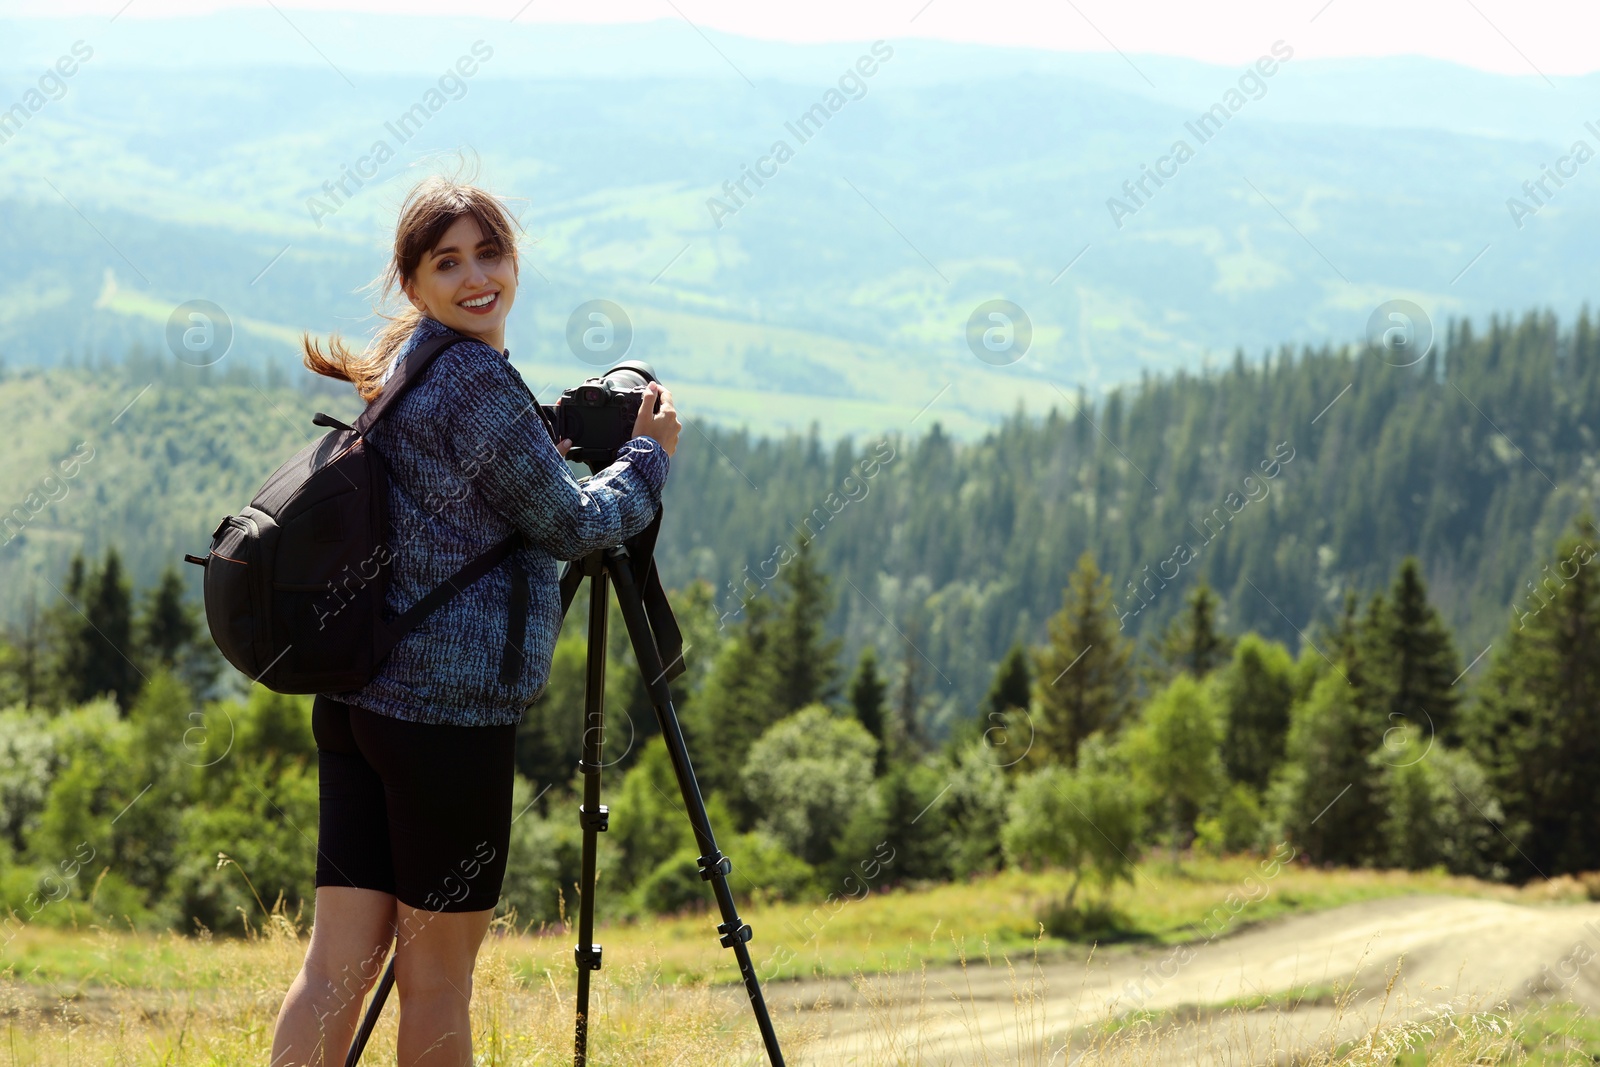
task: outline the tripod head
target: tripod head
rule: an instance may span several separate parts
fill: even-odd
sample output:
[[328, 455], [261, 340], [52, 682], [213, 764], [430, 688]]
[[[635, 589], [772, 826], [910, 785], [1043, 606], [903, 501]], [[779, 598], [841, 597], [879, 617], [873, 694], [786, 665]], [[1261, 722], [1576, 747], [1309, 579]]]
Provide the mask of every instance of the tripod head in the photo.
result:
[[561, 613], [563, 621], [585, 577], [596, 577], [605, 571], [608, 557], [620, 557], [618, 562], [627, 568], [642, 601], [650, 638], [664, 666], [664, 679], [670, 682], [683, 674], [686, 668], [682, 634], [660, 579], [654, 558], [655, 545], [665, 508], [659, 508], [648, 527], [619, 545], [599, 550], [579, 560], [567, 562], [560, 577]]

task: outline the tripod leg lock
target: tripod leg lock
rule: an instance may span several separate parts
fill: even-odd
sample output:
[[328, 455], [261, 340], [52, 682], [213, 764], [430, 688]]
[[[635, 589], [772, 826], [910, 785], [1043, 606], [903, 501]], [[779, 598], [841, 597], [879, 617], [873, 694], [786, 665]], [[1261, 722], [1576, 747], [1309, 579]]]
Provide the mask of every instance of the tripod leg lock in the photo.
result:
[[591, 828], [599, 832], [607, 832], [609, 827], [609, 807], [603, 804], [598, 806], [595, 812], [591, 813], [580, 804], [580, 827], [586, 830]]
[[737, 943], [747, 943], [752, 940], [753, 934], [752, 928], [747, 924], [735, 921], [721, 924], [717, 927], [720, 935], [719, 941], [722, 946], [730, 948]]
[[594, 944], [589, 946], [579, 945], [575, 947], [575, 957], [578, 970], [598, 971], [602, 968], [602, 945]]
[[697, 861], [700, 877], [704, 880], [709, 881], [718, 876], [726, 877], [732, 870], [731, 860], [717, 850], [708, 855], [700, 856]]

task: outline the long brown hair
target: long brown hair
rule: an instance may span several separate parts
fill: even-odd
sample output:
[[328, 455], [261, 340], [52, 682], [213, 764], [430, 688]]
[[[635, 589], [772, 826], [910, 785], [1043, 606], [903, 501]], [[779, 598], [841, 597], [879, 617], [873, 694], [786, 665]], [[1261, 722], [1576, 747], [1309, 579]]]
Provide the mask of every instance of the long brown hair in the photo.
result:
[[[418, 183], [405, 197], [397, 221], [392, 261], [374, 285], [384, 301], [413, 280], [421, 261], [458, 219], [469, 214], [477, 221], [485, 237], [496, 244], [502, 255], [516, 256], [517, 225], [500, 200], [479, 187], [435, 175]], [[388, 321], [363, 352], [353, 353], [336, 333], [328, 337], [326, 354], [308, 332], [303, 335], [304, 364], [315, 373], [352, 383], [363, 400], [369, 402], [382, 392], [381, 380], [395, 356], [422, 318], [422, 313], [407, 301], [397, 315], [379, 314]]]

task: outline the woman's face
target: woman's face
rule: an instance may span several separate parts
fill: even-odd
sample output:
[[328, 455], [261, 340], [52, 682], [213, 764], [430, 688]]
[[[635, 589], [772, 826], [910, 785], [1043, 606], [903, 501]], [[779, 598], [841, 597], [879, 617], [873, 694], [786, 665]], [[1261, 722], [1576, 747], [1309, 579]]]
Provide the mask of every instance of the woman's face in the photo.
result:
[[504, 349], [505, 321], [514, 301], [518, 273], [514, 254], [499, 251], [492, 241], [486, 239], [476, 218], [469, 214], [459, 217], [440, 239], [437, 245], [423, 256], [413, 279], [403, 287], [409, 299], [423, 313], [460, 333], [481, 339], [498, 349]]

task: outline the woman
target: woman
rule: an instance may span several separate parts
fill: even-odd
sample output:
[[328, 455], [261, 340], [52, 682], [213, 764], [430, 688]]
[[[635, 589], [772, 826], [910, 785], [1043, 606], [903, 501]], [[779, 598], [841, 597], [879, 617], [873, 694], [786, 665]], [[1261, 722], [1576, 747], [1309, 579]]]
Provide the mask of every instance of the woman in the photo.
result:
[[[515, 300], [518, 275], [515, 225], [497, 199], [474, 187], [436, 178], [417, 185], [402, 205], [384, 291], [402, 290], [411, 305], [360, 355], [331, 338], [327, 353], [307, 337], [304, 358], [312, 371], [351, 382], [367, 402], [380, 394], [393, 369], [416, 347], [450, 329], [470, 339], [447, 348], [369, 436], [389, 466], [394, 558], [388, 607], [401, 612], [473, 557], [520, 531], [524, 546], [403, 638], [372, 681], [359, 691], [318, 695], [312, 709], [321, 786], [315, 920], [305, 964], [286, 995], [274, 1037], [272, 1067], [342, 1065], [367, 994], [395, 943], [400, 1067], [467, 1067], [472, 1063], [469, 1005], [475, 959], [499, 896], [509, 839], [515, 729], [523, 708], [543, 690], [561, 617], [556, 563], [620, 542], [647, 527], [657, 509], [680, 428], [668, 391], [653, 383], [618, 460], [580, 487], [563, 459], [571, 441], [556, 442], [504, 349], [505, 322]], [[512, 600], [511, 582], [526, 574], [529, 595]], [[527, 620], [509, 619], [511, 603], [526, 604]]]

